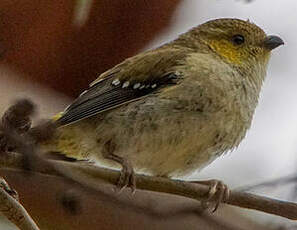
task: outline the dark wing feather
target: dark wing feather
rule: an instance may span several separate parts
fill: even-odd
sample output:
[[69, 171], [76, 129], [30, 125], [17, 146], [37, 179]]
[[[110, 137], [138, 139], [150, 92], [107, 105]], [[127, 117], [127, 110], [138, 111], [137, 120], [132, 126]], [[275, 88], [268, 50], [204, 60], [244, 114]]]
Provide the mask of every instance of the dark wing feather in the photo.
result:
[[155, 88], [150, 87], [141, 89], [133, 89], [133, 85], [122, 89], [122, 83], [116, 86], [112, 85], [112, 81], [116, 78], [114, 77], [106, 78], [100, 81], [93, 85], [73, 102], [65, 111], [61, 117], [56, 121], [58, 125], [63, 126], [80, 120], [94, 115], [102, 112], [108, 110], [112, 109], [118, 106], [138, 99], [149, 94], [157, 91], [161, 87], [172, 84], [175, 84], [178, 76], [172, 73], [169, 73], [159, 78], [153, 82], [148, 83], [144, 82], [143, 84], [152, 86], [152, 85], [156, 84]]

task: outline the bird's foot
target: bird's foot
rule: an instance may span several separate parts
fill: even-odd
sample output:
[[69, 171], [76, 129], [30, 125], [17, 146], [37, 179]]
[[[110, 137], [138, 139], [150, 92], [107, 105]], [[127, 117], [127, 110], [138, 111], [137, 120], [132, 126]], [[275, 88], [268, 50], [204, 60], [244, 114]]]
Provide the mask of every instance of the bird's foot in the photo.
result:
[[209, 187], [209, 189], [206, 200], [202, 201], [202, 206], [205, 208], [209, 209], [210, 207], [209, 203], [213, 203], [214, 205], [212, 212], [214, 212], [217, 210], [221, 203], [222, 203], [226, 202], [229, 198], [230, 194], [230, 190], [222, 181], [218, 180], [208, 180], [204, 181], [191, 181], [191, 183], [195, 183], [199, 184], [208, 185]]
[[114, 155], [115, 149], [115, 144], [110, 140], [105, 143], [105, 147], [103, 152], [103, 157], [107, 159], [109, 159], [118, 163], [122, 166], [122, 169], [120, 173], [120, 176], [117, 183], [117, 188], [120, 192], [127, 187], [131, 187], [132, 194], [134, 194], [136, 189], [136, 185], [135, 174], [132, 166], [128, 160], [122, 157], [115, 154]]
[[136, 189], [136, 185], [135, 174], [133, 168], [129, 162], [125, 160], [123, 160], [121, 164], [122, 165], [122, 169], [120, 173], [120, 176], [117, 183], [117, 188], [118, 188], [120, 192], [127, 187], [131, 188], [132, 194], [134, 194]]

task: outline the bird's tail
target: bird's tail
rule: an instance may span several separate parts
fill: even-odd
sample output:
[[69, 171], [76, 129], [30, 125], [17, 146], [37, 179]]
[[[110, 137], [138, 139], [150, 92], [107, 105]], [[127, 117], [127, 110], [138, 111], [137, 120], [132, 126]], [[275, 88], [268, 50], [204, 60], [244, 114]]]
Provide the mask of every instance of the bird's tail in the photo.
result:
[[59, 119], [63, 113], [59, 113], [52, 118], [56, 127], [55, 132], [52, 137], [46, 140], [41, 142], [40, 145], [41, 149], [48, 154], [52, 153], [57, 156], [58, 155], [63, 155], [64, 157], [77, 159], [78, 160], [82, 160], [86, 158], [87, 151], [89, 153], [89, 148], [96, 145], [96, 141], [93, 141], [94, 130], [88, 124], [83, 122], [70, 125], [64, 126], [59, 125]]

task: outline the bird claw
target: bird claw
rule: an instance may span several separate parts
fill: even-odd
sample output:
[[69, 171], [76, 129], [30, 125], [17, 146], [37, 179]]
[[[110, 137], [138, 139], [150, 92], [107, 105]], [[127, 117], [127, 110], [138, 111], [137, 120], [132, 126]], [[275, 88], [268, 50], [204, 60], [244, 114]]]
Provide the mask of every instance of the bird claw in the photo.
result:
[[209, 203], [214, 203], [214, 207], [212, 211], [213, 212], [215, 212], [217, 210], [221, 203], [224, 203], [229, 199], [230, 195], [230, 190], [227, 185], [225, 185], [222, 181], [218, 180], [209, 180], [205, 181], [196, 181], [193, 183], [197, 183], [207, 185], [210, 187], [208, 192], [206, 200], [202, 201], [202, 206], [207, 209], [209, 209]]
[[135, 174], [132, 166], [126, 161], [124, 163], [123, 161], [122, 167], [123, 167], [120, 173], [120, 176], [117, 183], [117, 189], [119, 193], [123, 190], [128, 187], [131, 189], [132, 194], [134, 194], [136, 190], [136, 183]]
[[132, 166], [128, 160], [122, 157], [115, 154], [114, 155], [115, 148], [115, 144], [110, 140], [105, 143], [105, 151], [102, 152], [104, 158], [112, 160], [118, 163], [122, 166], [122, 170], [120, 172], [120, 176], [117, 182], [116, 191], [120, 192], [127, 187], [131, 187], [132, 194], [134, 194], [136, 189], [136, 183], [135, 174]]

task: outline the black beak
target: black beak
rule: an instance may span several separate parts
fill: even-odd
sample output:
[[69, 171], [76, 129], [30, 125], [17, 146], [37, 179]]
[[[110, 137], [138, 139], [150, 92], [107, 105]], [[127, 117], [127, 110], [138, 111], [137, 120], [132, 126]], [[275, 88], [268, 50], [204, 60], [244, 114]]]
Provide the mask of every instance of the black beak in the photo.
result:
[[264, 41], [264, 47], [265, 47], [270, 50], [272, 50], [280, 46], [280, 45], [284, 45], [284, 41], [279, 37], [278, 36], [270, 35], [271, 36], [267, 36], [267, 37]]

